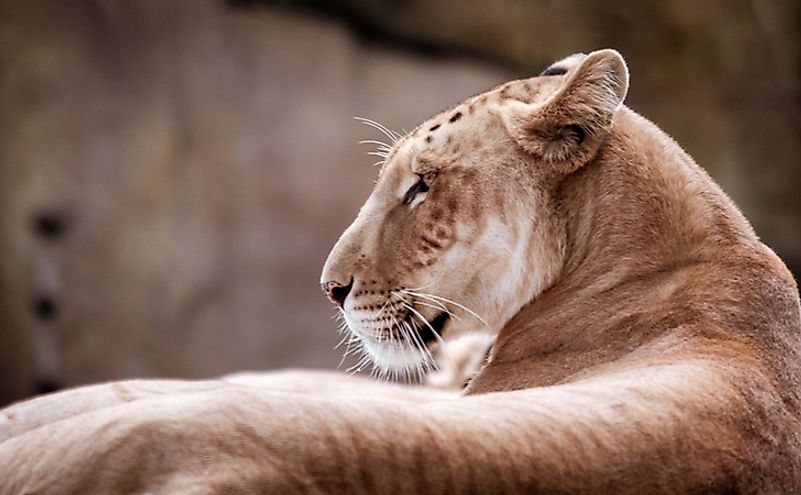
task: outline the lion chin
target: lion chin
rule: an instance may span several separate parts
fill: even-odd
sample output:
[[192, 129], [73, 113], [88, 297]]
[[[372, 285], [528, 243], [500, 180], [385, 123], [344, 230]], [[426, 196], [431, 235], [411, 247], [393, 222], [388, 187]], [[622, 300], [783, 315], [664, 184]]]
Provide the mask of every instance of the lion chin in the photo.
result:
[[347, 314], [343, 314], [347, 327], [353, 334], [360, 349], [364, 351], [373, 366], [374, 374], [380, 377], [398, 376], [415, 377], [421, 380], [428, 371], [439, 367], [433, 356], [434, 350], [444, 342], [444, 329], [450, 318], [448, 313], [442, 311], [430, 320], [419, 319], [419, 323], [414, 321], [410, 316], [403, 320], [378, 330], [361, 329], [356, 322], [349, 321]]

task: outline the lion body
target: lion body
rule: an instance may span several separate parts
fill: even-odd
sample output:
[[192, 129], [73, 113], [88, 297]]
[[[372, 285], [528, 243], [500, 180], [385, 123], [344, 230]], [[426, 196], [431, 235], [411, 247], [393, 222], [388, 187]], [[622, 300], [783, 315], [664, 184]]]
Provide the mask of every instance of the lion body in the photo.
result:
[[[606, 51], [572, 59], [554, 75], [506, 84], [435, 117], [393, 148], [375, 192], [326, 262], [323, 279], [352, 284], [345, 298], [335, 294], [357, 336], [369, 342], [377, 359], [398, 367], [426, 356], [419, 340], [404, 344], [396, 328], [425, 330], [421, 326], [398, 326], [412, 301], [404, 290], [432, 279], [446, 297], [418, 307], [417, 314], [446, 338], [474, 331], [475, 322], [447, 303], [458, 295], [497, 336], [485, 363], [460, 397], [429, 389], [413, 389], [327, 374], [290, 374], [248, 384], [224, 382], [133, 382], [78, 389], [12, 406], [0, 415], [0, 493], [685, 493], [795, 493], [801, 491], [801, 316], [795, 281], [778, 257], [760, 242], [739, 210], [678, 145], [651, 123], [621, 105], [628, 79], [620, 56]], [[435, 162], [440, 178], [418, 185], [427, 175]], [[484, 165], [487, 172], [464, 166], [471, 159]], [[407, 352], [390, 355], [386, 349], [403, 345]], [[502, 245], [500, 254], [481, 251]], [[362, 256], [375, 249], [374, 261]], [[394, 254], [381, 246], [399, 246]]]

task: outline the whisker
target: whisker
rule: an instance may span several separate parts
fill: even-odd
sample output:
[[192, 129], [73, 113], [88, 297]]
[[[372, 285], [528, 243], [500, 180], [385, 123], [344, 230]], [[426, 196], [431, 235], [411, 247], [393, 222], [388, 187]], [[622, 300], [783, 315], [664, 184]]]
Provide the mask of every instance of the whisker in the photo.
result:
[[444, 345], [444, 341], [438, 333], [425, 318], [425, 317], [410, 305], [406, 303], [402, 302], [401, 304], [407, 309], [412, 312], [413, 315], [418, 317], [423, 324], [429, 328], [439, 342]]
[[334, 317], [338, 322], [337, 329], [338, 333], [343, 334], [343, 338], [334, 347], [335, 350], [339, 348], [345, 342], [345, 349], [339, 362], [336, 369], [340, 369], [346, 359], [353, 351], [352, 345], [353, 345], [355, 339], [352, 333], [348, 331], [348, 324], [344, 312], [340, 307]]
[[372, 145], [379, 146], [377, 147], [388, 149], [386, 150], [391, 150], [392, 146], [389, 144], [385, 142], [379, 140], [369, 139], [364, 139], [366, 140], [361, 140], [357, 143], [363, 145], [367, 144]]
[[351, 336], [350, 335], [346, 343], [346, 348], [336, 368], [337, 370], [341, 368], [347, 357], [355, 351], [352, 347], [356, 339]]
[[[423, 356], [423, 362], [415, 364], [415, 371], [421, 384], [423, 380], [423, 376], [427, 370], [432, 368], [436, 369], [437, 365], [432, 355], [420, 336], [418, 332], [414, 330], [409, 322], [401, 322], [407, 329], [407, 335], [411, 335], [411, 341], [414, 346]], [[390, 291], [391, 295], [398, 298], [401, 305], [411, 312], [413, 316], [417, 316], [420, 321], [431, 329], [437, 339], [442, 340], [438, 333], [430, 325], [423, 316], [410, 305], [402, 295], [395, 291]], [[420, 301], [410, 301], [413, 304]], [[447, 308], [443, 309], [448, 312]]]
[[424, 367], [428, 368], [432, 367], [436, 368], [436, 363], [432, 355], [418, 333], [413, 330], [408, 322], [403, 323], [409, 328], [409, 333], [413, 334], [414, 342], [415, 347], [424, 355], [424, 362], [417, 366], [420, 366], [420, 372], [422, 372]]
[[369, 355], [363, 354], [357, 363], [348, 368], [346, 372], [352, 375], [361, 371], [366, 363], [369, 359]]
[[421, 291], [426, 289], [432, 285], [434, 284], [432, 283], [430, 283], [430, 284], [416, 288], [410, 288], [400, 289], [402, 290], [415, 292], [416, 291]]
[[435, 300], [431, 300], [430, 303], [423, 303], [422, 301], [418, 301], [414, 299], [414, 294], [409, 293], [408, 290], [404, 290], [405, 294], [398, 291], [391, 291], [391, 295], [393, 295], [399, 298], [403, 301], [407, 301], [405, 296], [411, 296], [410, 300], [412, 303], [416, 303], [428, 305], [437, 309], [447, 312], [449, 311], [446, 306], [442, 303]]
[[333, 350], [337, 350], [346, 340], [349, 340], [350, 336], [351, 335], [344, 335], [340, 341], [333, 347]]
[[[402, 335], [402, 340], [400, 340], [399, 345], [403, 344], [403, 345], [411, 343], [413, 347], [414, 345], [413, 338], [410, 327], [409, 327], [407, 322], [401, 320], [398, 327]], [[407, 377], [407, 366], [405, 363], [402, 370], [396, 370], [396, 380], [400, 374], [405, 380]]]
[[[358, 343], [358, 338], [351, 334], [348, 338], [346, 342], [346, 349], [342, 358], [346, 357], [359, 349]], [[354, 350], [353, 345], [356, 344], [356, 348]]]
[[[391, 297], [389, 297], [381, 307], [377, 313], [378, 317], [382, 317], [381, 316], [391, 301]], [[394, 294], [390, 293], [391, 296]]]
[[437, 296], [429, 293], [415, 292], [411, 292], [407, 289], [400, 290], [400, 292], [430, 300], [436, 300], [451, 304], [465, 311], [480, 321], [485, 327], [489, 328], [489, 324], [480, 316], [476, 313], [465, 306], [449, 299], [445, 298], [441, 296]]
[[421, 354], [428, 352], [418, 334], [415, 330], [410, 323], [406, 321], [402, 321], [401, 324], [405, 329], [405, 335], [407, 336], [407, 340], [410, 341], [415, 349], [421, 352]]
[[413, 299], [409, 300], [413, 304], [420, 305], [443, 311], [445, 313], [454, 318], [458, 321], [463, 321], [462, 318], [455, 314], [451, 311], [439, 301], [431, 300], [431, 303]]
[[369, 126], [374, 128], [382, 133], [386, 136], [391, 140], [393, 144], [397, 142], [401, 137], [398, 133], [392, 130], [386, 126], [375, 121], [371, 119], [362, 117], [353, 117], [357, 120]]

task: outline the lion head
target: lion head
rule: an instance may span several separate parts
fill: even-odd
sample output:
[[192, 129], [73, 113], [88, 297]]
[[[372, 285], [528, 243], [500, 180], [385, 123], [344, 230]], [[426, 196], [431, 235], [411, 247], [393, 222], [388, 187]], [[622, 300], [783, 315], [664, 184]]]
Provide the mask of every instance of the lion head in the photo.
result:
[[351, 225], [335, 245], [324, 266], [320, 282], [328, 298], [339, 307], [353, 339], [362, 346], [380, 371], [422, 370], [433, 364], [430, 349], [443, 339], [472, 332], [496, 333], [525, 305], [555, 281], [563, 265], [564, 237], [551, 193], [562, 179], [592, 160], [602, 147], [628, 89], [628, 72], [622, 57], [614, 50], [602, 50], [586, 55], [574, 55], [550, 66], [539, 77], [509, 82], [444, 111], [402, 137], [390, 134], [394, 141], [383, 149], [383, 163], [376, 186]]

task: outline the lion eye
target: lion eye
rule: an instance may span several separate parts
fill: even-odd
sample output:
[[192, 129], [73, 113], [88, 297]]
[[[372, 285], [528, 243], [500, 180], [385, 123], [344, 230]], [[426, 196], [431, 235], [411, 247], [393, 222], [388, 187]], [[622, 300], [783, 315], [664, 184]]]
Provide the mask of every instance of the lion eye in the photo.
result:
[[420, 194], [424, 194], [429, 190], [429, 186], [426, 182], [426, 176], [418, 174], [419, 179], [406, 193], [403, 199], [403, 204], [409, 204]]

